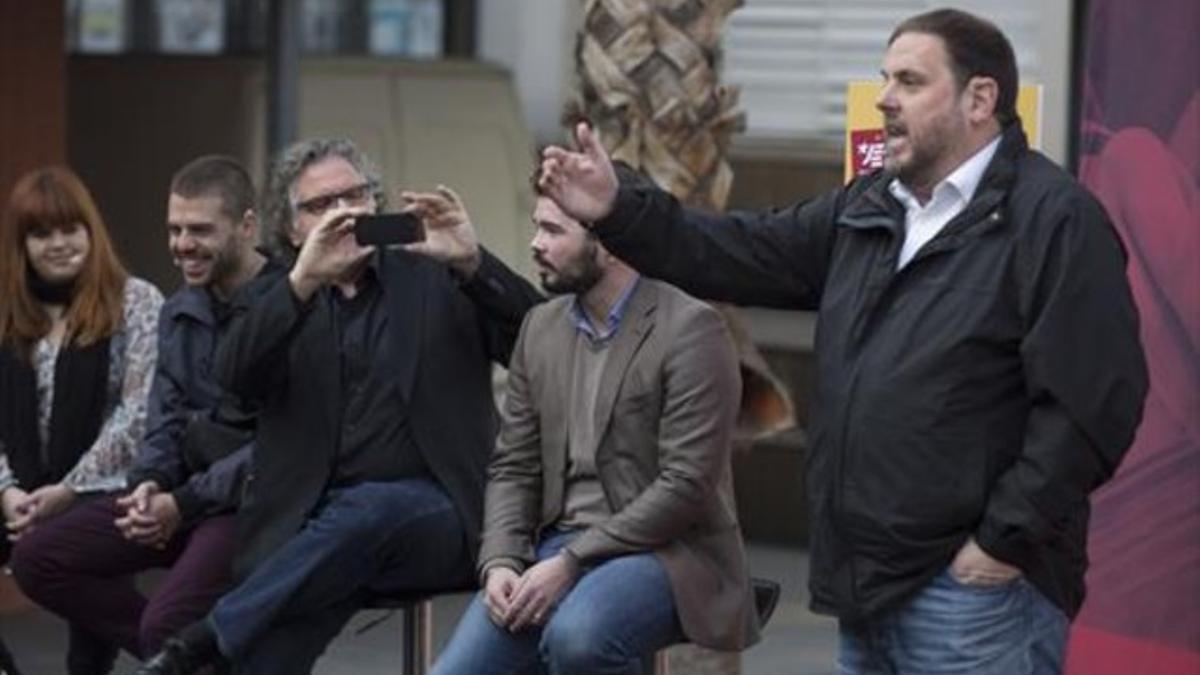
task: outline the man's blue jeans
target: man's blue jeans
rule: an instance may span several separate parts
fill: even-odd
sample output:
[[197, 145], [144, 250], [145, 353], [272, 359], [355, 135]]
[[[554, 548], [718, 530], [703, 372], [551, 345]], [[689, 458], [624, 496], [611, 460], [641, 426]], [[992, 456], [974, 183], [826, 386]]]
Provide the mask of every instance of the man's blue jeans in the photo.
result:
[[[666, 571], [654, 554], [644, 553], [611, 558], [586, 572], [563, 598], [546, 623], [513, 634], [493, 623], [479, 595], [472, 601], [431, 675], [512, 675], [539, 672], [554, 675], [634, 675], [644, 672], [645, 657], [663, 647], [684, 640]], [[576, 533], [550, 532], [537, 547], [539, 561], [554, 556]]]
[[860, 624], [841, 623], [838, 668], [839, 675], [1053, 675], [1061, 672], [1068, 624], [1065, 614], [1023, 578], [994, 587], [966, 586], [955, 580], [947, 570], [938, 575], [906, 605]]
[[301, 530], [256, 568], [249, 577], [219, 600], [209, 617], [222, 653], [233, 661], [239, 673], [309, 673], [312, 665], [366, 598], [375, 593], [401, 593], [469, 585], [473, 576], [462, 525], [450, 497], [432, 480], [412, 479], [392, 482], [368, 483], [328, 491]]

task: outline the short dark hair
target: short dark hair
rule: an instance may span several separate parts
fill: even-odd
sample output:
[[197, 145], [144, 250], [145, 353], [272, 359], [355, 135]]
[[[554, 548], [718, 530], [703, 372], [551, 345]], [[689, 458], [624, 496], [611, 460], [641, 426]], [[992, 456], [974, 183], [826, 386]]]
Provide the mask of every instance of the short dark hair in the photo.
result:
[[241, 219], [246, 212], [255, 207], [255, 189], [248, 173], [239, 161], [231, 157], [219, 155], [205, 155], [191, 161], [175, 173], [171, 181], [170, 192], [185, 198], [195, 198], [215, 194], [221, 198], [221, 212], [235, 222]]
[[952, 9], [939, 9], [908, 18], [897, 26], [888, 41], [889, 46], [902, 35], [908, 33], [923, 33], [942, 38], [961, 93], [971, 77], [982, 76], [992, 78], [998, 84], [998, 96], [995, 113], [998, 122], [1003, 126], [1017, 120], [1016, 103], [1018, 87], [1018, 75], [1014, 51], [1007, 37], [991, 22], [963, 11]]

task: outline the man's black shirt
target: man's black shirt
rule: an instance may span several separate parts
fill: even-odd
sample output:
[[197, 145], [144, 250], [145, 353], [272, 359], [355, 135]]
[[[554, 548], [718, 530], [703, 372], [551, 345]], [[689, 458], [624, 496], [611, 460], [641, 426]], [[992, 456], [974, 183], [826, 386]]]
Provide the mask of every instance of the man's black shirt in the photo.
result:
[[331, 287], [329, 294], [339, 349], [342, 409], [339, 448], [332, 478], [334, 485], [345, 486], [371, 481], [387, 481], [427, 475], [427, 469], [411, 433], [408, 407], [382, 364], [387, 363], [392, 346], [389, 337], [389, 319], [375, 267], [368, 266], [359, 282], [357, 295], [350, 299]]

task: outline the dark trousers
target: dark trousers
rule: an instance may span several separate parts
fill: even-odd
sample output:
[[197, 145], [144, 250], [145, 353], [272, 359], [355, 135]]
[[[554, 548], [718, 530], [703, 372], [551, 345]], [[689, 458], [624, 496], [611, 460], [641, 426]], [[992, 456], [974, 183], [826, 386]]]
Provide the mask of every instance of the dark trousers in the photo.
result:
[[256, 567], [248, 577], [219, 601], [209, 617], [222, 653], [233, 661], [239, 674], [305, 673], [369, 595], [414, 592], [460, 586], [473, 580], [473, 571], [462, 525], [452, 501], [437, 483], [422, 478], [366, 484], [329, 490], [299, 532]]
[[[223, 592], [231, 586], [230, 563], [235, 542], [232, 515], [204, 519], [189, 531], [177, 533], [163, 550], [126, 541], [113, 523], [122, 514], [111, 495], [87, 500], [36, 528], [21, 539], [14, 548], [11, 567], [19, 586], [36, 603], [67, 620], [74, 633], [87, 633], [142, 658], [158, 651], [164, 639], [205, 615]], [[149, 599], [142, 595], [134, 585], [133, 574], [152, 568], [169, 568], [165, 577]]]

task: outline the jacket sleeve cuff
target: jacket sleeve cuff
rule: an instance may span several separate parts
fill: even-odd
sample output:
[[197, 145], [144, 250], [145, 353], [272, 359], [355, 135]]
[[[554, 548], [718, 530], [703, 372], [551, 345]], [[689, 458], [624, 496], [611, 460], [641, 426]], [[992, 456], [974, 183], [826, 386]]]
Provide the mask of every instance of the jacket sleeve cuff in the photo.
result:
[[161, 472], [150, 469], [144, 469], [140, 470], [136, 470], [128, 474], [126, 478], [126, 489], [132, 490], [142, 483], [148, 481], [153, 481], [158, 485], [160, 490], [170, 491], [174, 487], [168, 476]]
[[522, 573], [525, 567], [522, 561], [516, 558], [506, 557], [496, 557], [483, 562], [480, 566], [478, 579], [478, 583], [481, 588], [486, 585], [487, 576], [490, 571], [497, 568], [504, 567], [511, 569], [518, 574]]
[[572, 556], [580, 569], [584, 569], [589, 566], [589, 562], [612, 554], [613, 550], [606, 535], [597, 526], [590, 526], [561, 549], [562, 553]]
[[480, 263], [474, 274], [465, 279], [454, 275], [462, 291], [472, 298], [485, 297], [493, 295], [504, 295], [506, 288], [495, 272], [496, 268], [501, 265], [487, 249], [480, 246]]
[[623, 180], [620, 185], [611, 211], [607, 216], [591, 224], [592, 231], [603, 240], [607, 238], [619, 238], [636, 220], [641, 208], [641, 198], [637, 193], [637, 189]]
[[176, 502], [183, 523], [190, 523], [200, 518], [205, 514], [208, 504], [206, 500], [192, 489], [191, 485], [185, 484], [174, 490], [172, 494]]
[[300, 298], [293, 287], [291, 282], [290, 275], [284, 273], [278, 281], [285, 287], [283, 289], [291, 300], [292, 306], [296, 314], [301, 316], [309, 312], [315, 304], [320, 292], [316, 292], [306, 300]]
[[1035, 557], [1035, 551], [1026, 533], [1015, 527], [1011, 526], [998, 525], [985, 519], [976, 532], [975, 539], [980, 548], [989, 555], [996, 559], [1024, 570]]

